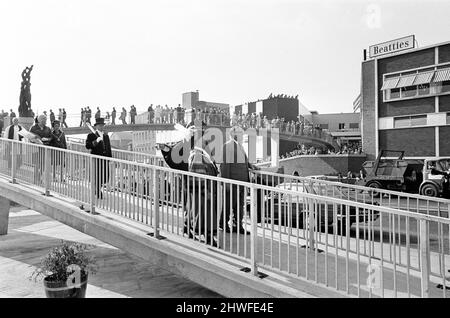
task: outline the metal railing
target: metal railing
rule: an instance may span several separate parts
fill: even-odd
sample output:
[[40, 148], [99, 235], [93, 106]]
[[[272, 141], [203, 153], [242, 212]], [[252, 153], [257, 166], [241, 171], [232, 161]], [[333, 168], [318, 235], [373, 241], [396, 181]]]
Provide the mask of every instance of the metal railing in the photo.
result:
[[[253, 274], [269, 269], [340, 291], [348, 295], [363, 297], [448, 297], [446, 279], [450, 250], [450, 218], [441, 216], [410, 212], [399, 209], [327, 195], [337, 187], [327, 188], [318, 181], [304, 178], [295, 183], [289, 178], [275, 180], [276, 175], [268, 175], [273, 181], [261, 177], [259, 182], [247, 183], [120, 159], [95, 156], [85, 153], [4, 139], [0, 139], [0, 147], [4, 155], [0, 161], [0, 174], [12, 181], [34, 185], [48, 195], [53, 192], [79, 201], [92, 212], [108, 211], [117, 215], [149, 226], [155, 238], [170, 234], [207, 246], [247, 263]], [[241, 234], [224, 232], [229, 220], [221, 216], [232, 209], [238, 227], [249, 231]], [[258, 176], [265, 176], [265, 172], [258, 172]], [[436, 287], [439, 283], [443, 286], [442, 290]]]
[[[143, 163], [147, 164], [160, 166], [164, 166], [165, 163], [162, 157], [163, 156], [150, 154], [130, 151], [118, 149], [112, 149], [112, 157], [118, 159], [135, 162]], [[77, 142], [71, 141], [67, 141], [67, 145], [68, 149], [78, 152], [88, 153], [90, 152], [85, 146], [85, 140], [78, 140]]]
[[317, 178], [305, 177], [282, 174], [260, 170], [254, 170], [252, 177], [255, 183], [262, 183], [282, 184], [283, 187], [290, 187], [297, 184], [307, 184], [314, 185], [315, 192], [320, 195], [330, 196], [351, 201], [373, 204], [377, 203], [381, 205], [397, 209], [449, 218], [450, 206], [450, 200], [442, 198], [432, 197], [409, 193], [380, 189], [376, 189], [349, 183], [324, 180]]

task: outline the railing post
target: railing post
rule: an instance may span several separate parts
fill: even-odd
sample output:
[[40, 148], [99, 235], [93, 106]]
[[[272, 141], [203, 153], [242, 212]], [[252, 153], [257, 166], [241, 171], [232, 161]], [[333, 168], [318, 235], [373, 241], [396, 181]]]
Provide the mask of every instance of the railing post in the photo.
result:
[[257, 259], [256, 261], [257, 253], [257, 199], [256, 190], [254, 186], [250, 186], [250, 210], [251, 232], [251, 247], [250, 245], [251, 251], [251, 271], [254, 276], [258, 276], [257, 265]]
[[314, 212], [314, 204], [312, 199], [307, 199], [308, 205], [308, 210], [307, 208], [308, 214], [308, 230], [307, 228], [308, 234], [308, 238], [306, 242], [306, 247], [313, 250], [315, 245], [314, 236], [315, 219]]
[[51, 150], [49, 146], [46, 146], [44, 152], [44, 157], [42, 158], [44, 161], [44, 178], [45, 196], [50, 196], [50, 191], [52, 179], [51, 174]]
[[429, 284], [430, 262], [430, 254], [428, 242], [429, 241], [428, 222], [427, 220], [421, 219], [419, 222], [419, 233], [420, 255], [421, 282], [421, 298], [429, 298]]
[[[89, 201], [90, 207], [90, 213], [94, 214], [95, 210], [95, 193], [97, 185], [96, 182], [97, 184], [96, 172], [95, 157], [91, 155], [89, 158], [90, 176], [91, 185]], [[100, 171], [97, 173], [101, 173]]]
[[159, 182], [161, 181], [160, 178], [159, 170], [153, 168], [153, 177], [154, 197], [154, 206], [155, 210], [154, 217], [154, 236], [155, 238], [159, 238], [159, 208], [160, 202], [159, 204], [160, 195], [160, 191]]
[[11, 161], [11, 181], [12, 183], [16, 183], [16, 170], [17, 164], [16, 160], [17, 156], [16, 157], [17, 149], [17, 144], [14, 142], [12, 142]]

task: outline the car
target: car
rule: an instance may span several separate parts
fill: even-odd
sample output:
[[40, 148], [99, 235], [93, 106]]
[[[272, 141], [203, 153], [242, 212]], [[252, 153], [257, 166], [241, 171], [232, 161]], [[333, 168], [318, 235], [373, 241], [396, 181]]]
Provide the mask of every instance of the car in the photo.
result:
[[[308, 211], [315, 212], [314, 215], [316, 222], [316, 228], [323, 232], [333, 233], [334, 223], [336, 222], [337, 234], [346, 234], [347, 216], [349, 219], [348, 225], [351, 226], [358, 221], [361, 223], [378, 220], [379, 212], [371, 209], [364, 209], [351, 206], [346, 210], [347, 205], [330, 202], [326, 203], [322, 200], [310, 199], [300, 195], [304, 193], [320, 194], [318, 187], [313, 185], [307, 185], [303, 183], [281, 183], [276, 186], [274, 191], [260, 190], [257, 191], [257, 197], [258, 223], [262, 222], [262, 216], [264, 216], [264, 222], [282, 225], [294, 228], [305, 228], [308, 221]], [[337, 186], [333, 192], [336, 198], [346, 197]], [[299, 194], [283, 194], [283, 189], [293, 191]], [[374, 202], [374, 206], [379, 206], [379, 202]]]

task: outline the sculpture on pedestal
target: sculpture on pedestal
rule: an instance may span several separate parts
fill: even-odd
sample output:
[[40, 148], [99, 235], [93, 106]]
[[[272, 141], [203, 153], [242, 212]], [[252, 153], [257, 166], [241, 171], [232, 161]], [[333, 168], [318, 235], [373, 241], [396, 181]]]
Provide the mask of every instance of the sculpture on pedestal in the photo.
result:
[[19, 99], [20, 103], [18, 109], [20, 118], [21, 117], [33, 117], [31, 107], [31, 98], [30, 85], [31, 87], [30, 78], [30, 74], [33, 68], [32, 64], [31, 67], [27, 67], [23, 70], [22, 75], [22, 79], [20, 95]]

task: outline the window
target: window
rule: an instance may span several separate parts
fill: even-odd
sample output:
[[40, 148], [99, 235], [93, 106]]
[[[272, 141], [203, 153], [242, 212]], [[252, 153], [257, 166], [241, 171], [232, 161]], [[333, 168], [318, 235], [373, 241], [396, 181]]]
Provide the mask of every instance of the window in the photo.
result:
[[398, 128], [409, 127], [410, 125], [410, 117], [405, 117], [403, 118], [394, 118], [394, 128]]
[[442, 93], [449, 92], [450, 92], [450, 80], [446, 81], [443, 81], [441, 87], [441, 91]]
[[385, 96], [385, 100], [389, 100], [396, 99], [400, 98], [400, 89], [398, 88], [395, 89], [387, 90]]
[[401, 128], [419, 126], [426, 126], [427, 124], [427, 116], [425, 115], [419, 115], [417, 116], [410, 116], [400, 117], [394, 118], [394, 128]]
[[418, 85], [418, 92], [419, 96], [429, 95], [430, 93], [430, 84], [420, 84], [422, 85]]
[[411, 116], [411, 126], [422, 126], [427, 125], [427, 116], [425, 115], [421, 115], [419, 116]]
[[339, 128], [337, 129], [341, 129], [339, 130], [344, 129], [345, 129], [345, 123], [339, 123]]
[[329, 129], [329, 124], [320, 124], [320, 128], [325, 129]]
[[450, 93], [450, 68], [447, 64], [430, 68], [417, 70], [418, 71], [409, 71], [405, 73], [391, 74], [384, 76], [383, 83], [381, 90], [383, 91], [383, 101], [400, 100], [400, 99], [422, 97]]
[[358, 129], [359, 127], [359, 123], [350, 123], [349, 126], [350, 129]]
[[413, 97], [417, 95], [417, 91], [418, 87], [416, 86], [406, 86], [408, 87], [403, 87], [401, 90], [401, 96], [402, 98], [407, 97]]

